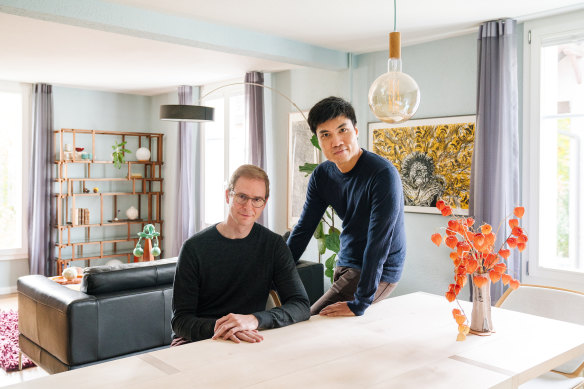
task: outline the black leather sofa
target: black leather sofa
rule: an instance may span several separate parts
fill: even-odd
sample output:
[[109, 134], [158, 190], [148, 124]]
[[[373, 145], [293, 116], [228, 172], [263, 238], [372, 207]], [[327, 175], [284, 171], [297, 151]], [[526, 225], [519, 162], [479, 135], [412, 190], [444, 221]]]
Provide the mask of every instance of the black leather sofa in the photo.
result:
[[[121, 265], [113, 267], [101, 266], [86, 269], [79, 291], [66, 287], [39, 275], [22, 276], [17, 281], [20, 338], [20, 350], [45, 370], [52, 374], [118, 358], [168, 347], [171, 341], [171, 310], [172, 288], [177, 258], [150, 262]], [[323, 293], [323, 269], [322, 264], [299, 260], [297, 268], [312, 305]]]

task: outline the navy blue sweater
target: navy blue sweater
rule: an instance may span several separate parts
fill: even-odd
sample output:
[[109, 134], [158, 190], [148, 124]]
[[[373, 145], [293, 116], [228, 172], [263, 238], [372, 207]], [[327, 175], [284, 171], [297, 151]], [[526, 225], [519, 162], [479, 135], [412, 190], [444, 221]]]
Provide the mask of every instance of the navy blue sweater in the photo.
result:
[[406, 253], [406, 241], [404, 223], [404, 206], [403, 189], [398, 171], [389, 161], [364, 149], [353, 170], [343, 174], [334, 163], [327, 161], [319, 165], [312, 174], [309, 181], [306, 201], [300, 218], [288, 240], [288, 245], [296, 262], [300, 258], [327, 207], [331, 205], [342, 220], [341, 242], [337, 265], [355, 268], [362, 272], [353, 301], [348, 302], [348, 306], [355, 315], [362, 315], [367, 308], [371, 304], [380, 281], [394, 283], [400, 280]]

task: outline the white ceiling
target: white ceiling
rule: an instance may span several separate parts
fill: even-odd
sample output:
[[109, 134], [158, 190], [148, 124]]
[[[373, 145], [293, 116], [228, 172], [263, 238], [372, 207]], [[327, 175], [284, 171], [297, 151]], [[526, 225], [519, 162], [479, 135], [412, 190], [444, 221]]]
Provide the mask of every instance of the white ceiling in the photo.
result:
[[[237, 47], [217, 51], [128, 34], [123, 31], [109, 32], [78, 20], [57, 22], [29, 11], [3, 13], [0, 6], [0, 80], [31, 82], [45, 82], [58, 85], [149, 95], [167, 92], [182, 84], [197, 85], [241, 77], [246, 71], [257, 70], [268, 72], [284, 70], [300, 66], [289, 61], [277, 61], [266, 56], [237, 55]], [[151, 11], [151, 15], [168, 15], [211, 23], [216, 27], [229, 26], [343, 52], [360, 53], [387, 50], [387, 33], [393, 30], [393, 2], [389, 0], [212, 0], [176, 0], [163, 2], [159, 0], [110, 0], [100, 2], [112, 6]], [[522, 21], [538, 17], [584, 8], [583, 0], [412, 0], [408, 1], [400, 0], [397, 11], [397, 29], [402, 33], [402, 45], [414, 44], [475, 31], [481, 22], [510, 16]], [[99, 0], [87, 0], [99, 4]]]

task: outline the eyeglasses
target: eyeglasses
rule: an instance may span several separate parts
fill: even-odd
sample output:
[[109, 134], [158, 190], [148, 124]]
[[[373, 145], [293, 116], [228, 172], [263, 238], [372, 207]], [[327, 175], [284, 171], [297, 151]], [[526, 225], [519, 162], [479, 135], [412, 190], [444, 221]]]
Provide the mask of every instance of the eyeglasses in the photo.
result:
[[254, 208], [259, 208], [263, 207], [266, 202], [267, 201], [263, 198], [259, 197], [250, 197], [245, 194], [241, 193], [237, 193], [231, 190], [230, 195], [230, 196], [234, 198], [235, 202], [240, 205], [244, 205], [247, 204], [248, 200], [251, 200], [251, 203]]

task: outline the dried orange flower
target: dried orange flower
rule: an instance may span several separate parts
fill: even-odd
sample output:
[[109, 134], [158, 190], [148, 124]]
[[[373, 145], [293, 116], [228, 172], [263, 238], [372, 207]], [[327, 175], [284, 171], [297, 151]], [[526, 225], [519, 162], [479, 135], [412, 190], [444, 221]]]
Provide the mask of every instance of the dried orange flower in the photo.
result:
[[[443, 242], [453, 251], [449, 255], [454, 266], [453, 283], [450, 284], [445, 296], [449, 302], [454, 302], [470, 276], [476, 286], [480, 287], [487, 284], [489, 280], [493, 283], [501, 281], [505, 285], [515, 289], [519, 286], [519, 281], [506, 274], [507, 268], [505, 261], [510, 257], [511, 249], [516, 248], [520, 251], [525, 250], [528, 237], [524, 230], [520, 225], [519, 219], [523, 217], [525, 211], [523, 207], [516, 207], [513, 212], [514, 217], [507, 221], [512, 231], [503, 242], [502, 247], [495, 249], [496, 236], [491, 225], [485, 223], [474, 228], [475, 220], [470, 217], [466, 218], [454, 217], [448, 221], [444, 237], [437, 232], [431, 236], [431, 241], [439, 247]], [[452, 314], [459, 327], [459, 332], [457, 340], [464, 340], [469, 329], [467, 317], [462, 309], [453, 309]], [[444, 216], [452, 216], [452, 208], [442, 200], [438, 200], [436, 206]]]

